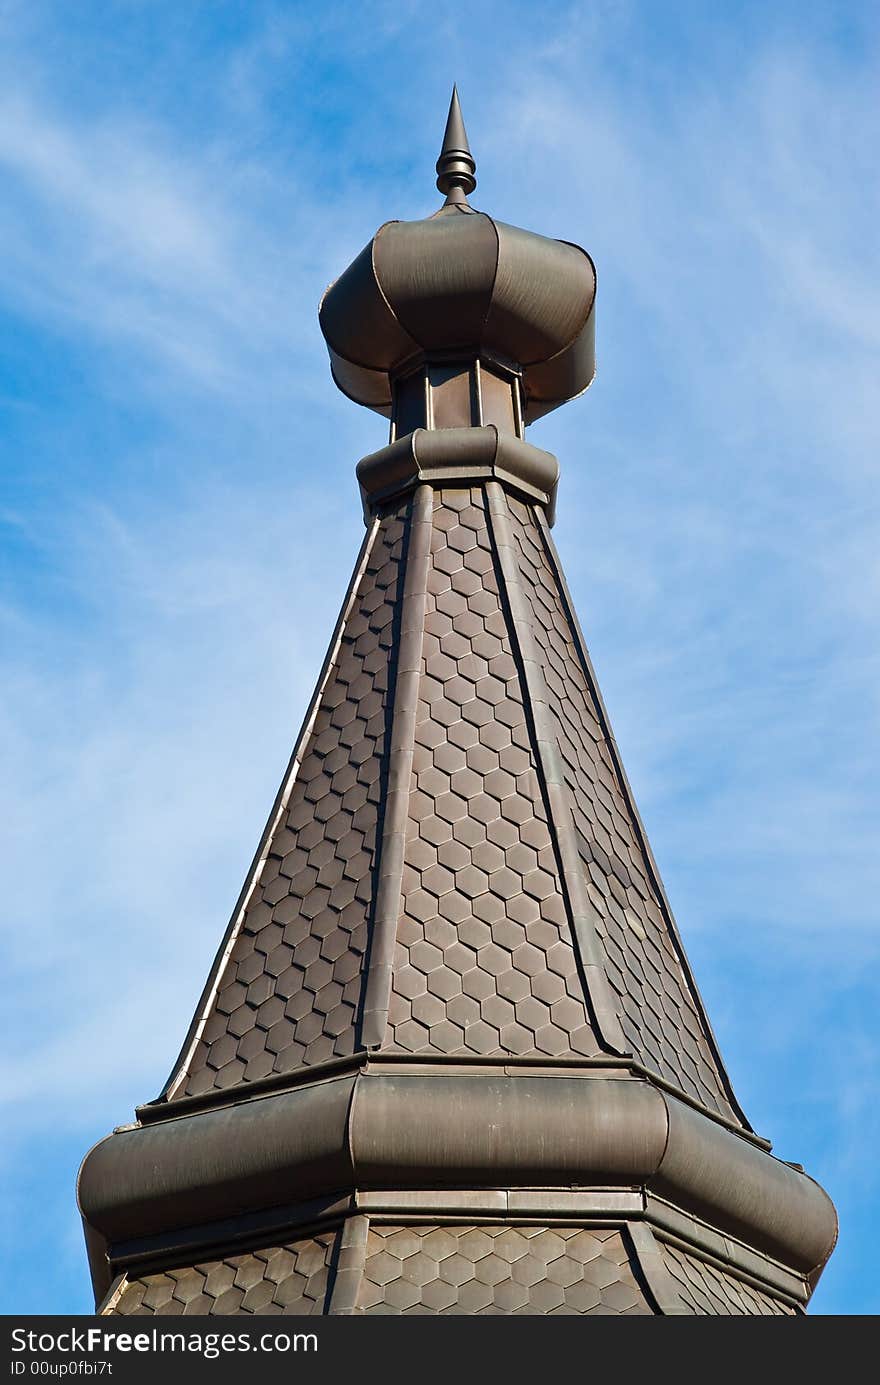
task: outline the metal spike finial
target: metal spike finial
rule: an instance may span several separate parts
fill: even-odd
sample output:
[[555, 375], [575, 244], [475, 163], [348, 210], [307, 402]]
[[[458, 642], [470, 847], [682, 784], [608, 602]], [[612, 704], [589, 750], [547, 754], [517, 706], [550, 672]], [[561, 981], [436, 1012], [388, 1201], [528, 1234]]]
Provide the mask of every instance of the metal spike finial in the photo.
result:
[[466, 202], [467, 195], [476, 188], [475, 168], [476, 164], [470, 151], [456, 86], [454, 86], [441, 151], [436, 165], [437, 177], [436, 183], [439, 190], [446, 195], [447, 202]]

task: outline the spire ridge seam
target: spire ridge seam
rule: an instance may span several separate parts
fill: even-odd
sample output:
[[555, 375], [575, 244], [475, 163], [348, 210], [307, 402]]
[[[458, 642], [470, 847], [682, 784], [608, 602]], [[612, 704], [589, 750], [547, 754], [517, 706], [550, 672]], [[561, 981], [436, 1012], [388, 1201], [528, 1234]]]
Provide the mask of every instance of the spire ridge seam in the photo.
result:
[[385, 1037], [393, 975], [393, 962], [402, 894], [405, 847], [415, 736], [433, 518], [433, 489], [423, 483], [415, 489], [411, 509], [402, 605], [400, 640], [394, 694], [388, 768], [388, 790], [377, 865], [377, 888], [364, 989], [361, 1039], [367, 1049], [380, 1047]]
[[490, 529], [498, 556], [511, 618], [511, 636], [523, 670], [523, 694], [534, 722], [537, 760], [544, 781], [549, 817], [560, 862], [560, 875], [571, 919], [574, 946], [581, 965], [589, 1005], [601, 1040], [612, 1053], [623, 1055], [628, 1051], [613, 994], [602, 964], [603, 952], [593, 924], [589, 902], [585, 891], [560, 762], [539, 653], [535, 645], [520, 582], [519, 571], [504, 489], [498, 481], [489, 481], [486, 488]]
[[365, 1265], [370, 1219], [363, 1214], [347, 1217], [340, 1231], [335, 1264], [331, 1270], [332, 1280], [327, 1309], [328, 1316], [355, 1315]]
[[667, 924], [669, 933], [686, 985], [690, 991], [712, 1055], [719, 1081], [733, 1115], [750, 1134], [754, 1132], [737, 1099], [723, 1060], [705, 1005], [684, 948], [678, 928], [634, 794], [630, 785], [584, 636], [550, 529], [541, 513], [537, 510], [537, 522], [547, 559], [554, 574], [564, 606], [576, 654], [594, 698], [619, 784], [656, 893], [658, 903]]

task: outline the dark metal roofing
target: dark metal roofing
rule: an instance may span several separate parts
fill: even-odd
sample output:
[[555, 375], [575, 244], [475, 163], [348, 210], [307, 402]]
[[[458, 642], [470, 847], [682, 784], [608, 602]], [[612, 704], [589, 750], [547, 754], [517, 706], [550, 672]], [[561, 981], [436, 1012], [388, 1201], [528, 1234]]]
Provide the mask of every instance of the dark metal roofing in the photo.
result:
[[[425, 360], [406, 386], [424, 407], [395, 415], [391, 444], [357, 466], [368, 530], [295, 751], [178, 1060], [163, 1094], [89, 1153], [77, 1187], [97, 1296], [107, 1314], [331, 1313], [784, 1315], [801, 1312], [835, 1241], [836, 1213], [822, 1189], [752, 1132], [731, 1089], [627, 781], [550, 533], [558, 463], [523, 440], [521, 424], [592, 378], [593, 267], [584, 252], [501, 226], [466, 207], [475, 169], [455, 93], [437, 173], [448, 204], [432, 221], [386, 227], [325, 299], [321, 314], [339, 382], [364, 403], [385, 408], [402, 361], [453, 347], [460, 357]], [[491, 413], [492, 382], [506, 406]], [[459, 391], [444, 413], [442, 390]]]
[[[402, 1226], [391, 1224], [369, 1228], [356, 1310], [364, 1314], [519, 1315], [556, 1315], [574, 1312], [589, 1315], [651, 1315], [656, 1309], [633, 1269], [633, 1253], [621, 1231], [602, 1229], [481, 1226]], [[329, 1237], [324, 1236], [183, 1270], [148, 1275], [121, 1285], [105, 1311], [113, 1315], [258, 1313], [308, 1315], [327, 1311]]]
[[[166, 1094], [174, 1101], [350, 1055], [361, 1047], [445, 1056], [573, 1056], [626, 1051], [693, 1099], [732, 1120], [740, 1120], [622, 774], [541, 510], [511, 496], [496, 481], [484, 487], [420, 490], [374, 520], [324, 677], [239, 916], [225, 945], [193, 1038]], [[548, 783], [547, 743], [553, 738], [560, 784]], [[402, 630], [418, 656], [400, 667]], [[388, 858], [400, 843], [401, 858], [390, 878]]]
[[[351, 1311], [366, 1315], [557, 1315], [632, 1316], [657, 1314], [749, 1316], [795, 1314], [799, 1309], [717, 1265], [668, 1243], [653, 1242], [642, 1226], [634, 1236], [625, 1229], [486, 1225], [407, 1225], [378, 1223], [364, 1228], [363, 1263]], [[278, 1246], [120, 1281], [103, 1310], [108, 1315], [228, 1314], [311, 1315], [330, 1312], [336, 1282], [331, 1269], [339, 1233], [321, 1234]]]

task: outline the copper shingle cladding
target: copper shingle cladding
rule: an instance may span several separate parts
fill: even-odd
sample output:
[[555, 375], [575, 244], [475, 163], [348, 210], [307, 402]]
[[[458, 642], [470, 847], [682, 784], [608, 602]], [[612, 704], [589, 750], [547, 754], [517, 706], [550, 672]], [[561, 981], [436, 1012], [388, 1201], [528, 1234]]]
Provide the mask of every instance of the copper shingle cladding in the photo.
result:
[[[573, 1315], [634, 1316], [662, 1313], [680, 1315], [792, 1315], [798, 1308], [712, 1262], [669, 1244], [656, 1243], [643, 1225], [638, 1227], [637, 1245], [627, 1228], [473, 1224], [437, 1226], [382, 1223], [363, 1227], [361, 1266], [353, 1305], [341, 1311], [375, 1315]], [[197, 1264], [187, 1269], [160, 1271], [120, 1280], [104, 1311], [133, 1316], [200, 1314], [314, 1315], [331, 1312], [331, 1287], [341, 1282], [329, 1269], [339, 1253], [337, 1232]]]
[[593, 265], [580, 250], [500, 227], [466, 207], [474, 167], [455, 102], [438, 170], [448, 199], [439, 220], [391, 227], [326, 296], [321, 313], [337, 375], [347, 350], [349, 392], [392, 412], [392, 441], [357, 467], [368, 530], [303, 730], [177, 1064], [162, 1095], [89, 1153], [78, 1186], [97, 1297], [106, 1313], [773, 1314], [801, 1313], [836, 1237], [836, 1217], [823, 1190], [754, 1135], [734, 1098], [629, 789], [550, 535], [558, 472], [556, 459], [525, 442], [522, 422], [571, 396], [592, 379]]
[[[359, 1029], [363, 1009], [377, 1027], [370, 1047], [419, 1055], [576, 1057], [626, 1051], [687, 1094], [731, 1120], [740, 1119], [629, 801], [541, 514], [491, 481], [484, 487], [422, 489], [378, 518], [372, 530], [318, 705], [300, 747], [286, 805], [271, 829], [252, 892], [227, 944], [196, 1039], [168, 1091], [169, 1100], [225, 1089], [353, 1054], [367, 1043]], [[403, 868], [384, 871], [381, 832], [396, 807], [388, 799], [396, 722], [407, 726], [396, 747]], [[416, 603], [414, 668], [399, 667], [400, 635]], [[366, 997], [384, 981], [379, 1023]], [[420, 551], [412, 536], [419, 523], [426, 530]]]
[[201, 1262], [192, 1266], [133, 1277], [120, 1284], [104, 1311], [118, 1315], [194, 1315], [281, 1314], [302, 1316], [323, 1313], [326, 1300], [331, 1256], [336, 1242], [336, 1233], [325, 1233], [254, 1251]]

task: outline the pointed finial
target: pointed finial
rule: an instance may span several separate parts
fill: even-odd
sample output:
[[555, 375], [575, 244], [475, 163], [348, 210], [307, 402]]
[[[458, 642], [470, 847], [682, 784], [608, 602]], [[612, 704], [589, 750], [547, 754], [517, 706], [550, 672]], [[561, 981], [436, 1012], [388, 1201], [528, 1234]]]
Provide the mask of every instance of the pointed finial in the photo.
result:
[[466, 202], [467, 195], [476, 187], [475, 169], [476, 165], [470, 151], [456, 87], [454, 85], [441, 151], [436, 165], [437, 177], [436, 183], [439, 190], [446, 195], [447, 203]]

